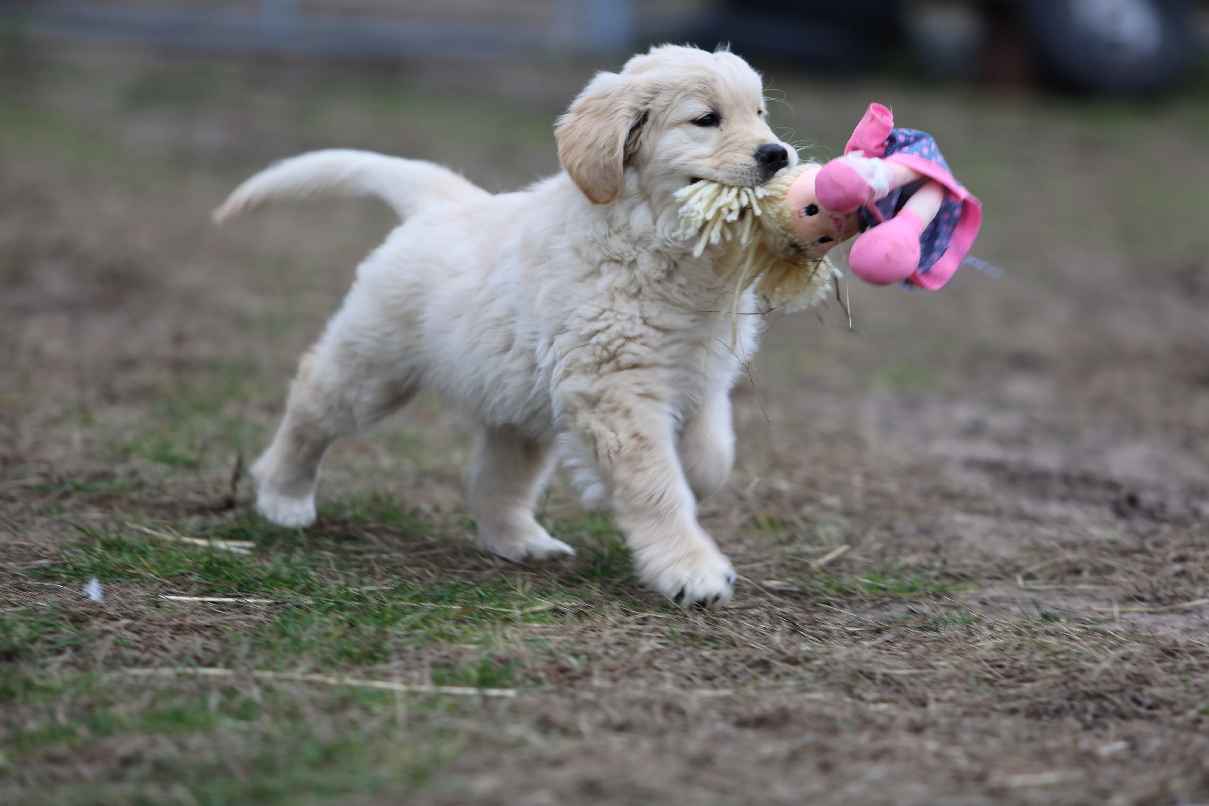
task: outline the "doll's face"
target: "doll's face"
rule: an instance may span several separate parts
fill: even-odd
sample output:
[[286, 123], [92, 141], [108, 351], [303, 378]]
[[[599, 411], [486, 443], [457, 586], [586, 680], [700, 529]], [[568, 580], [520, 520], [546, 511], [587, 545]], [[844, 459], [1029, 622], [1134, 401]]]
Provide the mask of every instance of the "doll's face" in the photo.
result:
[[813, 165], [805, 168], [788, 189], [785, 201], [791, 212], [790, 227], [795, 240], [807, 255], [814, 258], [822, 257], [839, 242], [846, 240], [856, 234], [859, 226], [856, 213], [841, 214], [824, 211], [818, 204], [815, 193], [815, 179], [821, 166]]

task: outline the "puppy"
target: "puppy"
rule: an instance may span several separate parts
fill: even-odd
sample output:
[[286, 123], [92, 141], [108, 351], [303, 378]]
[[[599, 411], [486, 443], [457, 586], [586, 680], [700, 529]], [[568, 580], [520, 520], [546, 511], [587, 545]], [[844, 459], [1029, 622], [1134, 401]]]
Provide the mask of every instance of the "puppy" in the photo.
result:
[[759, 317], [741, 316], [735, 333], [726, 312], [735, 293], [716, 252], [693, 258], [690, 245], [679, 240], [676, 191], [698, 178], [754, 187], [799, 158], [767, 125], [761, 77], [731, 52], [662, 45], [629, 60], [620, 73], [598, 73], [555, 124], [561, 172], [522, 191], [493, 195], [437, 164], [346, 150], [318, 151], [283, 161], [244, 182], [215, 214], [218, 221], [273, 198], [331, 192], [379, 196], [403, 221], [360, 266], [352, 288], [315, 346], [303, 357], [275, 438], [253, 467], [258, 511], [274, 523], [302, 528], [313, 522], [320, 459], [335, 439], [365, 429], [405, 404], [422, 387], [435, 388], [476, 422], [476, 443], [468, 480], [468, 498], [482, 547], [513, 562], [574, 554], [571, 547], [547, 533], [534, 516], [535, 503], [553, 466], [562, 458], [585, 494], [611, 506], [644, 583], [681, 605], [721, 606], [731, 599], [736, 576], [730, 563], [696, 519], [696, 501], [720, 489], [732, 468], [735, 445], [729, 391], [759, 342]]

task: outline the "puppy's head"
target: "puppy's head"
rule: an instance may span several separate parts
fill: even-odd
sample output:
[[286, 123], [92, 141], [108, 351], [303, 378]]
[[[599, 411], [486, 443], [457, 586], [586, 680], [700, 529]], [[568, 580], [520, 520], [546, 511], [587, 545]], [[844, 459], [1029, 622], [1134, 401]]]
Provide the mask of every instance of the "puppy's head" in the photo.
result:
[[661, 46], [629, 60], [620, 73], [599, 72], [558, 121], [555, 131], [561, 165], [592, 202], [603, 204], [615, 201], [624, 189], [626, 169], [637, 172], [640, 186], [656, 195], [669, 194], [696, 179], [708, 179], [725, 184], [751, 187], [765, 182], [782, 168], [798, 163], [797, 151], [776, 137], [767, 124], [761, 77], [742, 59], [727, 51], [708, 52], [693, 47]]

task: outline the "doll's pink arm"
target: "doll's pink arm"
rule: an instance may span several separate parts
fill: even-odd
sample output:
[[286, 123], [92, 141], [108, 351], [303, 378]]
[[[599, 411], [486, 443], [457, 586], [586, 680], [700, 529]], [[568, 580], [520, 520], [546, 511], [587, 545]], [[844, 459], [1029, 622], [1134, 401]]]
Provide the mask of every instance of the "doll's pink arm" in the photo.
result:
[[860, 151], [870, 156], [879, 157], [884, 154], [885, 144], [893, 128], [893, 115], [891, 110], [883, 104], [874, 102], [870, 104], [862, 118], [858, 123], [845, 148], [845, 154], [855, 151]]
[[826, 210], [841, 213], [850, 213], [863, 206], [870, 206], [893, 190], [921, 178], [920, 174], [905, 165], [894, 161], [868, 156], [858, 150], [831, 161], [820, 172], [815, 184], [819, 202]]
[[848, 214], [863, 206], [870, 206], [893, 190], [918, 178], [918, 174], [905, 167], [880, 160], [885, 152], [886, 142], [893, 129], [893, 113], [884, 105], [874, 102], [869, 105], [845, 147], [844, 156], [831, 161], [820, 172], [817, 183], [819, 205], [832, 212]]

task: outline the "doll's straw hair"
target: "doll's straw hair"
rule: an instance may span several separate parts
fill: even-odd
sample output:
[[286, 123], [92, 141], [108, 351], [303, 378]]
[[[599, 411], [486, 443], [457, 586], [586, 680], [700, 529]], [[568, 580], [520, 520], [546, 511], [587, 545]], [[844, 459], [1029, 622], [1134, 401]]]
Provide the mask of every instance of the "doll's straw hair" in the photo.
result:
[[679, 213], [681, 226], [677, 234], [682, 239], [687, 240], [696, 236], [693, 251], [694, 257], [700, 257], [707, 247], [717, 245], [724, 241], [735, 241], [744, 246], [749, 243], [756, 226], [756, 221], [762, 214], [760, 200], [769, 194], [765, 187], [741, 187], [724, 185], [711, 181], [699, 180], [675, 192], [674, 197], [682, 203]]

